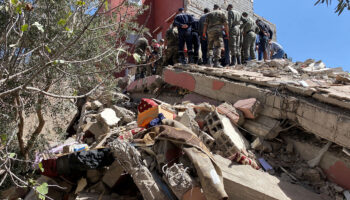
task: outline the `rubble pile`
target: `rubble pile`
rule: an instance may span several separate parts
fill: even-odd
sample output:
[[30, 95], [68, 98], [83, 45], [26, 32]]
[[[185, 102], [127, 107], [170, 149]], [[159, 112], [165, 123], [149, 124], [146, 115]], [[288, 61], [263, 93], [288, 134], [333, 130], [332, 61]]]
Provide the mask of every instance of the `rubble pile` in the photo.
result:
[[[338, 152], [343, 150], [341, 146], [315, 134], [306, 133], [300, 125], [286, 116], [297, 110], [290, 108], [292, 100], [287, 101], [289, 112], [284, 117], [267, 114], [265, 101], [261, 101], [262, 94], [233, 96], [227, 91], [227, 96], [211, 95], [197, 86], [193, 88], [187, 85], [192, 79], [186, 82], [169, 78], [169, 74], [175, 74], [170, 66], [168, 71], [164, 71], [163, 77], [155, 76], [133, 82], [123, 79], [122, 89], [129, 92], [129, 96], [117, 91], [104, 91], [88, 100], [83, 107], [79, 118], [74, 125], [76, 133], [63, 144], [49, 151], [37, 155], [36, 164], [42, 165], [41, 178], [60, 187], [51, 187], [48, 196], [54, 199], [190, 199], [320, 199], [344, 199], [349, 193], [349, 188], [333, 183], [324, 170], [322, 158], [332, 156], [329, 152]], [[287, 60], [273, 60], [265, 63], [255, 61], [243, 66], [239, 66], [234, 70], [264, 74], [261, 78], [269, 77], [268, 83], [273, 85], [271, 77], [278, 77], [285, 82], [309, 89], [313, 83], [325, 89], [327, 84], [340, 85], [349, 85], [349, 74], [339, 70], [327, 69], [322, 62], [307, 61], [303, 63], [293, 63]], [[161, 89], [168, 84], [191, 91], [179, 94], [179, 90], [173, 88], [166, 91], [174, 93], [185, 100], [172, 104], [153, 98], [131, 99], [132, 93], [141, 93], [155, 97], [161, 96]], [[204, 74], [209, 77], [225, 73], [200, 66], [178, 66], [176, 68]], [[305, 153], [301, 148], [305, 141], [312, 141], [319, 147], [318, 156]], [[207, 86], [218, 92], [225, 87], [220, 81], [215, 80], [212, 85], [203, 81], [202, 87]], [[211, 103], [197, 94], [198, 93], [211, 98]], [[33, 199], [33, 191], [24, 198]], [[300, 135], [311, 138], [300, 141]], [[237, 76], [242, 82], [245, 75]]]

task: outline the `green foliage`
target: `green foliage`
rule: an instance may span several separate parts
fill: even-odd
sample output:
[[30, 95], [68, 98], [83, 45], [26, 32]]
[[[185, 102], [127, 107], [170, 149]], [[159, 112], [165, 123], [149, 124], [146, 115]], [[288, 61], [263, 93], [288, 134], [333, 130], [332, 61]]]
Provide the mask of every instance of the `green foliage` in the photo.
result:
[[38, 165], [39, 168], [41, 172], [44, 172], [43, 164], [40, 162]]
[[16, 155], [16, 153], [9, 153], [8, 157], [10, 158], [14, 158]]
[[[339, 16], [345, 9], [350, 10], [350, 0], [338, 0], [338, 3], [335, 9], [335, 13], [338, 13]], [[331, 4], [332, 2], [332, 0], [317, 0], [317, 3], [316, 1], [315, 5], [322, 4], [327, 4], [327, 6]]]
[[[9, 143], [8, 150], [11, 154], [0, 155], [4, 157], [12, 156], [21, 159], [25, 159], [21, 153], [19, 140], [23, 139], [26, 145], [39, 124], [34, 124], [28, 132], [23, 133], [27, 138], [16, 138], [19, 130], [19, 111], [21, 111], [25, 121], [29, 120], [38, 121], [34, 119], [28, 119], [27, 116], [37, 116], [35, 111], [40, 110], [44, 115], [49, 113], [50, 119], [55, 119], [68, 109], [72, 110], [72, 102], [63, 100], [55, 101], [39, 92], [29, 90], [28, 87], [42, 89], [49, 88], [46, 92], [59, 96], [69, 96], [74, 98], [86, 94], [102, 82], [103, 88], [112, 88], [116, 86], [112, 77], [114, 71], [122, 70], [121, 67], [125, 65], [128, 56], [133, 56], [135, 60], [140, 59], [138, 55], [133, 55], [125, 41], [130, 33], [142, 34], [147, 30], [135, 22], [136, 16], [129, 15], [124, 12], [132, 10], [139, 14], [143, 14], [146, 8], [124, 4], [129, 8], [113, 8], [109, 5], [107, 0], [90, 1], [80, 0], [49, 1], [45, 0], [32, 1], [28, 0], [9, 0], [0, 5], [0, 43], [0, 136], [2, 145]], [[44, 148], [46, 143], [45, 138], [39, 135], [33, 139], [33, 147], [28, 149], [29, 159], [33, 159], [34, 152]], [[29, 165], [18, 162], [14, 162], [11, 167], [18, 176], [24, 178], [23, 174], [29, 170]], [[93, 13], [98, 8], [103, 8], [114, 11], [106, 15]], [[57, 137], [61, 137], [65, 132], [65, 126], [57, 127]], [[28, 182], [26, 177], [26, 182], [36, 187], [35, 183]], [[14, 104], [19, 97], [19, 105]], [[15, 90], [4, 95], [1, 94]], [[8, 138], [13, 138], [10, 143]], [[44, 185], [37, 188], [44, 188]]]
[[45, 196], [44, 195], [48, 194], [48, 184], [46, 183], [42, 183], [41, 185], [36, 188], [36, 191], [37, 189], [39, 199], [44, 200], [45, 200]]
[[21, 31], [24, 32], [28, 30], [28, 24], [25, 24], [21, 26]]

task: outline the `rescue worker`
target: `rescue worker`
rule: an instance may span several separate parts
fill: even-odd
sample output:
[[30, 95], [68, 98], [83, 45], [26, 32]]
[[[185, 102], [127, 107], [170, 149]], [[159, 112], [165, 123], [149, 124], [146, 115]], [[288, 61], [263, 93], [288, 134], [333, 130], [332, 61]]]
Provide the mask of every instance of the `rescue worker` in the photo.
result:
[[248, 13], [244, 12], [242, 15], [241, 19], [243, 22], [242, 26], [243, 38], [243, 45], [244, 59], [244, 63], [251, 59], [256, 59], [255, 52], [256, 36], [256, 32], [260, 31], [256, 25], [254, 20], [248, 16]]
[[152, 74], [161, 75], [162, 71], [162, 58], [163, 50], [159, 43], [158, 43], [156, 39], [153, 39], [152, 42], [151, 47], [152, 45], [152, 61], [156, 61], [153, 63], [152, 64]]
[[160, 47], [164, 50], [165, 48], [165, 40], [163, 39], [162, 38], [159, 42]]
[[208, 60], [207, 58], [208, 50], [207, 52], [208, 47], [207, 38], [204, 38], [203, 35], [204, 23], [207, 15], [210, 11], [209, 8], [205, 8], [204, 11], [204, 15], [200, 17], [199, 22], [199, 32], [200, 40], [202, 55], [202, 64], [206, 65]]
[[173, 65], [177, 63], [178, 61], [178, 46], [179, 48], [178, 41], [179, 37], [178, 35], [178, 31], [177, 27], [175, 27], [171, 26], [166, 32], [165, 37], [165, 55], [163, 61], [164, 61], [163, 65], [167, 66], [168, 65]]
[[199, 52], [200, 43], [199, 34], [199, 20], [195, 18], [192, 24], [192, 41], [194, 53], [193, 54], [193, 63], [198, 64]]
[[283, 48], [279, 43], [272, 41], [270, 41], [269, 46], [271, 47], [269, 48], [271, 53], [270, 56], [271, 59], [281, 59], [285, 58], [285, 52]]
[[222, 33], [224, 46], [224, 55], [223, 53], [224, 59], [223, 58], [224, 62], [219, 62], [224, 64], [221, 65], [225, 67], [230, 64], [230, 57], [229, 42], [229, 35], [226, 35], [225, 31], [223, 29]]
[[223, 11], [219, 10], [219, 6], [216, 4], [214, 5], [214, 9], [212, 12], [208, 13], [204, 24], [203, 35], [204, 38], [206, 38], [206, 33], [208, 33], [208, 37], [209, 61], [210, 65], [212, 65], [212, 58], [214, 62], [214, 67], [221, 67], [220, 62], [219, 64], [220, 57], [220, 53], [222, 37], [222, 27], [224, 26], [225, 30], [225, 34], [228, 36], [229, 31], [228, 26], [228, 21], [226, 15]]
[[[148, 40], [144, 37], [139, 37], [135, 44], [135, 48], [134, 53], [137, 53], [140, 57], [140, 61], [137, 62], [138, 65], [142, 64], [146, 64], [147, 63], [147, 59], [146, 50], [149, 45]], [[135, 79], [143, 78], [144, 76], [144, 66], [138, 66], [136, 70], [136, 75]]]
[[265, 61], [267, 60], [269, 56], [268, 53], [268, 45], [271, 40], [272, 40], [273, 36], [273, 32], [270, 27], [270, 26], [263, 22], [262, 20], [258, 19], [256, 20], [256, 24], [259, 28], [259, 45], [261, 49], [263, 52], [263, 56]]
[[179, 38], [179, 46], [178, 51], [180, 59], [179, 61], [184, 64], [186, 64], [185, 56], [184, 52], [184, 48], [185, 42], [187, 47], [189, 59], [191, 61], [193, 60], [192, 41], [192, 36], [191, 34], [192, 30], [191, 25], [193, 21], [193, 17], [191, 15], [187, 14], [184, 12], [184, 8], [180, 8], [179, 10], [179, 14], [176, 15], [174, 21], [174, 25], [178, 28]]
[[233, 5], [229, 4], [227, 8], [228, 14], [229, 37], [229, 47], [231, 54], [231, 61], [230, 66], [236, 65], [237, 62], [237, 64], [241, 64], [241, 50], [240, 46], [241, 42], [240, 39], [241, 39], [240, 35], [241, 35], [240, 27], [241, 21], [241, 13], [237, 11], [233, 10]]

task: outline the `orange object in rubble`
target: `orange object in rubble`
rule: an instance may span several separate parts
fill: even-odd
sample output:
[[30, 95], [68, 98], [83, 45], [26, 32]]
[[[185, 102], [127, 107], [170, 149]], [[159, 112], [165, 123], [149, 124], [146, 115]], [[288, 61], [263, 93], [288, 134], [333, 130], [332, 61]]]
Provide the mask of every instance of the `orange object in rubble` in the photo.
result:
[[159, 113], [162, 113], [166, 119], [174, 119], [174, 113], [160, 105], [161, 106], [156, 106], [149, 109], [143, 112], [138, 114], [137, 121], [139, 127], [147, 128], [148, 124], [154, 119], [157, 118]]

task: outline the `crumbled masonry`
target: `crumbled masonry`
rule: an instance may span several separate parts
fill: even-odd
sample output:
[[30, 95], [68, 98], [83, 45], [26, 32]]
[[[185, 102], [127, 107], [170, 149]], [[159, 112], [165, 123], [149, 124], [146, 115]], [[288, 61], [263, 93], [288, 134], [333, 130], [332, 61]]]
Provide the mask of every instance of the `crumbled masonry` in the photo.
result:
[[[233, 68], [212, 68], [195, 65], [179, 65], [164, 67], [163, 76], [152, 76], [134, 81], [125, 80], [116, 91], [98, 91], [88, 98], [81, 111], [80, 119], [71, 122], [77, 133], [65, 142], [66, 147], [45, 153], [38, 154], [37, 160], [43, 164], [44, 171], [39, 181], [46, 180], [67, 189], [50, 188], [48, 196], [57, 199], [171, 199], [198, 200], [237, 199], [247, 200], [266, 199], [312, 199], [319, 200], [348, 198], [350, 187], [350, 156], [346, 153], [350, 146], [350, 75], [339, 69], [329, 69], [321, 62], [307, 61], [303, 63], [293, 63], [288, 60], [273, 60], [268, 62], [251, 61], [246, 65], [238, 65]], [[13, 188], [2, 194], [1, 198], [18, 197]], [[33, 192], [23, 191], [23, 198], [32, 198]]]

